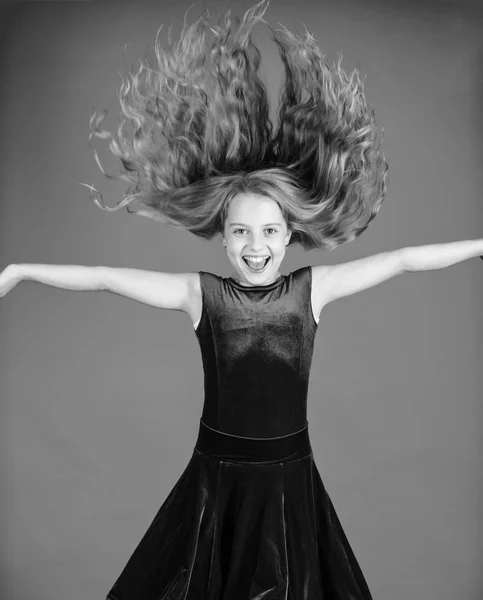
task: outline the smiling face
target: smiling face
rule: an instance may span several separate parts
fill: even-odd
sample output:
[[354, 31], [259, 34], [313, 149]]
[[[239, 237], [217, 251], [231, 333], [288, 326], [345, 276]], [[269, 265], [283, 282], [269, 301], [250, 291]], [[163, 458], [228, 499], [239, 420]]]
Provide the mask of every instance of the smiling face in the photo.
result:
[[286, 222], [277, 203], [268, 197], [250, 193], [243, 193], [234, 197], [230, 204], [224, 226], [224, 242], [226, 246], [227, 256], [235, 271], [234, 277], [245, 285], [262, 285], [270, 283], [278, 278], [280, 274], [278, 270], [284, 257], [291, 234], [288, 230]]

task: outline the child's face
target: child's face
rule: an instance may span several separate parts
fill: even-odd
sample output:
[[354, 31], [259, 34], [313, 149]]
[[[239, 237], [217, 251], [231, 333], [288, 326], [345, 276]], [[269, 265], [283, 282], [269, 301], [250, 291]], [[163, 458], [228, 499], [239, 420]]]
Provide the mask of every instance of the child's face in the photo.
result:
[[[286, 249], [291, 234], [288, 230], [286, 222], [277, 203], [267, 197], [250, 193], [244, 193], [236, 196], [230, 204], [224, 227], [224, 239], [228, 258], [234, 269], [237, 279], [247, 284], [262, 285], [276, 279], [280, 274], [278, 270], [284, 257]], [[247, 257], [263, 257], [269, 260], [255, 263], [249, 261]]]

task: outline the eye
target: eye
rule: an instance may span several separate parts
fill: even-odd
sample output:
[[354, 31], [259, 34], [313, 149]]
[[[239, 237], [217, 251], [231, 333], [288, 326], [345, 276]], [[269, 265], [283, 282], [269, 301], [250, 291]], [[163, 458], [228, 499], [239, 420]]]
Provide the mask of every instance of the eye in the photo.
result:
[[[238, 228], [232, 231], [234, 232], [232, 233], [237, 234], [238, 232], [242, 232], [247, 230], [244, 228]], [[267, 228], [266, 231], [272, 232], [276, 233], [278, 231], [274, 228]]]

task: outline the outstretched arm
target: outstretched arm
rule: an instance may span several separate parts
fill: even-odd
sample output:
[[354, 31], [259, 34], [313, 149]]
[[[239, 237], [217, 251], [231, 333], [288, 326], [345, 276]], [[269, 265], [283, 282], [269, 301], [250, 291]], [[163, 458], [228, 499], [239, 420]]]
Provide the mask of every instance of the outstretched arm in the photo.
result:
[[467, 240], [429, 245], [404, 248], [405, 271], [422, 271], [439, 269], [444, 268], [465, 260], [479, 256], [483, 259], [483, 239], [478, 239], [474, 240]]
[[4, 297], [9, 292], [22, 281], [34, 281], [58, 288], [79, 291], [95, 291], [103, 289], [102, 279], [100, 267], [75, 265], [35, 264], [9, 264], [0, 274], [0, 298]]
[[483, 255], [483, 239], [478, 239], [403, 248], [392, 251], [380, 253], [357, 260], [332, 266], [320, 266], [312, 267], [314, 283], [318, 290], [318, 294], [325, 304], [341, 297], [347, 296], [371, 287], [402, 273], [440, 269], [467, 259]]
[[161, 308], [187, 311], [194, 288], [197, 273], [167, 273], [125, 268], [115, 268], [98, 266], [35, 264], [19, 264], [8, 266], [0, 275], [0, 297], [4, 296], [20, 282], [26, 280], [34, 281], [59, 288], [78, 291], [106, 291], [132, 299], [142, 303]]

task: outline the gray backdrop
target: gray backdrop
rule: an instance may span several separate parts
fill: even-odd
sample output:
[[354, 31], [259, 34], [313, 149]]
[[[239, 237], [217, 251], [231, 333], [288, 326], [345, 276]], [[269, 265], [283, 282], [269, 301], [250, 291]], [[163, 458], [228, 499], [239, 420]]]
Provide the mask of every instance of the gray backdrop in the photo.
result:
[[[158, 310], [106, 293], [69, 292], [26, 281], [0, 302], [1, 477], [0, 598], [7, 600], [89, 600], [103, 599], [192, 455], [203, 401], [203, 377], [199, 348], [188, 316], [179, 312]], [[482, 323], [483, 262], [476, 258], [440, 271], [405, 274], [372, 289], [328, 305], [322, 312], [316, 343], [309, 396], [309, 428], [316, 461], [375, 599], [474, 600], [482, 596]], [[179, 32], [188, 3], [36, 2], [18, 5], [3, 22], [1, 53], [1, 134], [0, 269], [11, 263], [53, 263], [122, 266], [173, 272], [207, 270], [226, 276], [232, 272], [219, 239], [210, 243], [143, 218], [100, 212], [77, 182], [96, 183], [112, 205], [120, 198], [125, 186], [104, 180], [87, 145], [89, 113], [93, 107], [111, 109], [106, 127], [116, 127], [118, 72], [123, 70], [123, 46], [127, 43], [126, 62], [133, 65], [145, 47], [151, 47], [161, 22]], [[360, 239], [328, 254], [290, 249], [281, 270], [285, 273], [306, 264], [336, 263], [399, 247], [482, 237], [482, 12], [474, 3], [438, 2], [277, 1], [273, 1], [264, 18], [302, 34], [304, 21], [332, 62], [342, 50], [346, 71], [358, 66], [366, 74], [366, 91], [385, 130], [384, 148], [390, 165], [391, 187], [380, 214]], [[261, 70], [275, 104], [283, 66], [264, 26], [257, 25], [254, 36], [264, 55]], [[229, 3], [208, 1], [191, 8], [190, 23], [206, 5], [214, 18]], [[109, 171], [119, 168], [102, 142], [99, 151]], [[253, 2], [244, 0], [232, 3], [240, 17]]]

